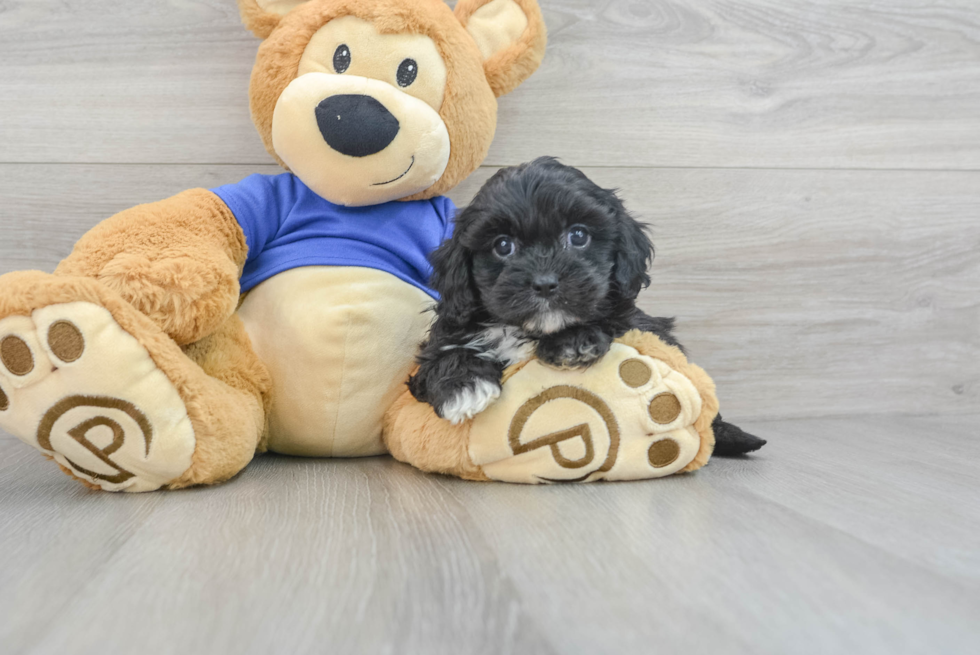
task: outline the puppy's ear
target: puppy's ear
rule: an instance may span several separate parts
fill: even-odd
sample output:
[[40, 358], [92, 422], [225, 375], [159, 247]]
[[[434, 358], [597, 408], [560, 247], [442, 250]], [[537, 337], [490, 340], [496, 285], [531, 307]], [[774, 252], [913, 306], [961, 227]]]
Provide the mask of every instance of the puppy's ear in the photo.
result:
[[433, 273], [430, 284], [441, 296], [439, 304], [439, 318], [455, 325], [466, 325], [477, 309], [477, 298], [472, 273], [472, 259], [469, 251], [460, 244], [459, 239], [455, 237], [444, 242], [432, 255]]
[[309, 0], [238, 0], [242, 20], [246, 27], [258, 37], [264, 39], [270, 35], [279, 22], [290, 10], [307, 2]]
[[543, 58], [547, 40], [545, 24], [537, 0], [459, 0], [455, 8], [455, 14], [475, 41], [483, 56], [485, 73], [495, 95], [499, 97], [512, 91], [530, 76], [539, 66]]
[[620, 201], [616, 199], [616, 220], [618, 225], [617, 248], [613, 273], [613, 280], [624, 296], [634, 300], [641, 290], [650, 284], [648, 269], [654, 257], [654, 248], [643, 226], [627, 212]]

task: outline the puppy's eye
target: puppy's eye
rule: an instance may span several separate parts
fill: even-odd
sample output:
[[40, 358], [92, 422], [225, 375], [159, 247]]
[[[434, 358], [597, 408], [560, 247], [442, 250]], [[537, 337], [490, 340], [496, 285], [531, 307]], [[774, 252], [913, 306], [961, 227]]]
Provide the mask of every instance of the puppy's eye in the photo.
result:
[[418, 65], [416, 61], [412, 59], [405, 59], [400, 63], [397, 73], [397, 81], [400, 87], [408, 87], [415, 81], [418, 73]]
[[351, 63], [351, 54], [350, 50], [346, 44], [341, 44], [335, 51], [333, 59], [334, 68], [337, 74], [342, 74], [348, 69]]
[[581, 226], [574, 226], [567, 232], [567, 241], [569, 245], [575, 248], [584, 248], [588, 246], [591, 241], [591, 236], [588, 230]]
[[493, 251], [496, 256], [502, 259], [509, 257], [515, 252], [516, 248], [514, 241], [510, 237], [504, 236], [499, 236], [494, 242], [493, 247]]

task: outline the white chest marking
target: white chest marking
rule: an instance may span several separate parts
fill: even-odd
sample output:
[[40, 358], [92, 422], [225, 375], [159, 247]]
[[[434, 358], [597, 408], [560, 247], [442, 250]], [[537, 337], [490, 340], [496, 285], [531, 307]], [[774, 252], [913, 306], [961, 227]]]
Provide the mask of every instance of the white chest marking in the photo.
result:
[[508, 366], [530, 359], [534, 353], [536, 341], [529, 337], [519, 328], [511, 326], [493, 326], [485, 329], [473, 337], [464, 347], [480, 351], [478, 356], [482, 358], [501, 362]]

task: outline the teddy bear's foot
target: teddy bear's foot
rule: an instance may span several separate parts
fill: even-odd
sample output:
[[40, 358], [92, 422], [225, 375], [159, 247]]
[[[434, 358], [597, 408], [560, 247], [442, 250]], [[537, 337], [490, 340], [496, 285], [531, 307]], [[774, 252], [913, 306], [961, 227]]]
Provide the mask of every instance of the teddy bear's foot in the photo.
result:
[[[13, 295], [40, 301], [29, 315], [8, 315], [0, 320], [0, 427], [50, 456], [73, 475], [92, 486], [111, 491], [147, 491], [157, 489], [180, 477], [191, 467], [196, 436], [183, 401], [171, 380], [159, 369], [145, 346], [120, 326], [108, 309], [92, 302], [77, 300], [46, 305], [41, 299], [47, 296], [63, 300], [72, 295], [73, 281], [38, 275], [33, 289], [13, 288]], [[74, 287], [93, 285], [75, 280]]]
[[615, 343], [605, 357], [588, 369], [557, 371], [533, 360], [510, 377], [504, 385], [500, 400], [474, 419], [469, 436], [469, 455], [488, 478], [502, 481], [530, 483], [637, 479], [661, 477], [701, 466], [706, 460], [713, 444], [709, 425], [717, 409], [712, 383], [700, 369], [687, 363], [679, 352], [648, 335], [650, 344], [636, 343], [639, 349], [621, 342]]
[[47, 454], [80, 479], [108, 491], [147, 491], [156, 489], [181, 476], [190, 467], [196, 439], [184, 404], [171, 381], [155, 366], [147, 350], [117, 324], [108, 310], [88, 302], [72, 302], [39, 308], [29, 316], [12, 316], [0, 321], [0, 427]]

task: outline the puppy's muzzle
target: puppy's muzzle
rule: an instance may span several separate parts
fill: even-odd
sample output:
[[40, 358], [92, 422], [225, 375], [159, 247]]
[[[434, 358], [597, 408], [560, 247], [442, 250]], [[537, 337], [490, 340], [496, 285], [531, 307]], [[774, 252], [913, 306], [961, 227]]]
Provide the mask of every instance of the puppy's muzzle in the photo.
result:
[[328, 145], [342, 154], [354, 157], [366, 157], [382, 151], [393, 142], [400, 129], [399, 121], [395, 117], [383, 104], [371, 96], [354, 94], [341, 94], [329, 97], [320, 102], [315, 109], [316, 121], [320, 132]]
[[531, 282], [531, 287], [535, 294], [542, 298], [548, 298], [554, 295], [558, 288], [559, 282], [557, 275], [553, 274], [535, 275]]

